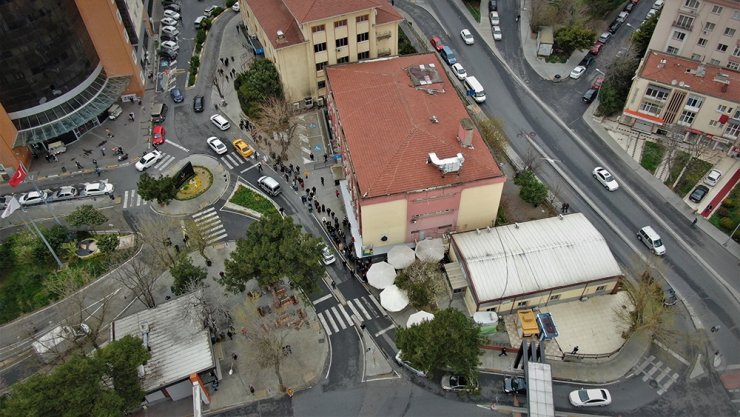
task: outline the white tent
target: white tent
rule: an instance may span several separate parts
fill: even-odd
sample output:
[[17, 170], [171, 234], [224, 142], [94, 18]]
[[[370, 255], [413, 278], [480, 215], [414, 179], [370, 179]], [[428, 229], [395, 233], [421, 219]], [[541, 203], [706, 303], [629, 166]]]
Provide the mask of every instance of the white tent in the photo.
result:
[[421, 261], [436, 262], [440, 261], [443, 259], [445, 251], [443, 243], [441, 239], [437, 238], [438, 239], [431, 239], [423, 240], [417, 243], [416, 248], [416, 255]]
[[409, 303], [407, 292], [394, 285], [391, 285], [383, 290], [380, 294], [381, 305], [387, 310], [393, 312], [398, 312], [404, 309]]
[[415, 325], [420, 324], [425, 321], [429, 321], [434, 319], [434, 315], [425, 311], [420, 311], [410, 315], [407, 321], [407, 327]]
[[397, 269], [401, 269], [405, 268], [409, 266], [413, 263], [415, 259], [415, 255], [414, 250], [407, 246], [403, 245], [396, 245], [389, 251], [387, 256], [388, 262]]
[[366, 274], [369, 284], [378, 289], [383, 289], [389, 286], [393, 285], [396, 276], [396, 272], [393, 266], [392, 266], [386, 262], [380, 262], [372, 265], [369, 269]]

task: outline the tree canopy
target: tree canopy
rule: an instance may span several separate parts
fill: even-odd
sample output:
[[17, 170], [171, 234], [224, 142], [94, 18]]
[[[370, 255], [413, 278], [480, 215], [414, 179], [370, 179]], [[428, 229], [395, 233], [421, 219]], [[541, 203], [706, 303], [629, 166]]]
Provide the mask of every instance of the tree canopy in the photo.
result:
[[479, 326], [463, 313], [453, 308], [448, 308], [435, 313], [434, 319], [404, 329], [400, 328], [397, 332], [396, 344], [402, 351], [402, 358], [410, 362], [418, 369], [428, 373], [441, 369], [448, 369], [457, 374], [469, 375], [472, 379], [479, 363], [480, 347], [483, 342], [479, 332]]
[[78, 227], [84, 225], [96, 226], [102, 224], [108, 220], [107, 217], [91, 205], [82, 205], [75, 210], [65, 218], [68, 224], [74, 227]]
[[207, 272], [205, 268], [194, 265], [188, 256], [182, 254], [176, 261], [174, 265], [170, 268], [170, 272], [174, 278], [173, 291], [177, 296], [188, 292], [188, 289], [193, 288], [207, 277]]
[[635, 49], [636, 56], [640, 57], [644, 56], [645, 52], [646, 52], [659, 18], [659, 12], [643, 22], [637, 30], [632, 33], [633, 48]]
[[563, 51], [568, 54], [577, 49], [587, 49], [593, 44], [596, 37], [596, 33], [589, 29], [575, 25], [560, 28], [555, 34], [555, 44], [558, 49]]
[[234, 292], [244, 291], [246, 282], [256, 278], [261, 286], [274, 284], [286, 277], [309, 293], [315, 289], [317, 281], [325, 270], [321, 262], [321, 240], [302, 231], [300, 226], [293, 223], [292, 218], [284, 218], [276, 213], [269, 213], [249, 227], [245, 238], [237, 240], [237, 246], [225, 263], [225, 276], [218, 281], [229, 291]]
[[442, 289], [442, 274], [439, 268], [439, 264], [435, 262], [424, 262], [417, 260], [398, 275], [395, 282], [398, 287], [407, 291], [410, 304], [417, 309], [425, 309], [431, 307], [436, 307], [436, 299]]
[[632, 52], [620, 56], [616, 57], [612, 64], [608, 67], [603, 85], [599, 92], [599, 106], [596, 113], [603, 116], [611, 116], [619, 112], [623, 109], [632, 84], [632, 79], [639, 65], [639, 61]]
[[234, 82], [242, 109], [247, 116], [251, 118], [256, 118], [259, 111], [259, 107], [263, 104], [270, 98], [282, 98], [283, 94], [282, 87], [277, 70], [272, 62], [266, 59], [253, 61], [248, 71], [238, 76]]
[[526, 169], [514, 178], [514, 183], [520, 186], [520, 195], [522, 199], [536, 206], [542, 203], [546, 200], [548, 193], [548, 189], [546, 185], [539, 181], [531, 169]]
[[173, 178], [168, 176], [162, 176], [158, 180], [146, 173], [143, 173], [139, 178], [137, 185], [137, 192], [144, 200], [149, 201], [156, 199], [159, 204], [167, 204], [176, 196], [177, 192]]
[[144, 394], [141, 388], [137, 367], [145, 363], [150, 356], [139, 339], [132, 336], [127, 336], [117, 341], [114, 341], [91, 356], [76, 355], [49, 374], [37, 374], [11, 387], [10, 394], [0, 407], [0, 417], [26, 416], [31, 417], [53, 416], [76, 417], [119, 416], [139, 405]]

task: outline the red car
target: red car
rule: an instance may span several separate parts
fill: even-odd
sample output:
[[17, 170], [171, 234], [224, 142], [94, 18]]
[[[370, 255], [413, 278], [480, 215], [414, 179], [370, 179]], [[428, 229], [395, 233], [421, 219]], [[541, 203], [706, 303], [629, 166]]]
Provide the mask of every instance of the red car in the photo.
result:
[[435, 37], [430, 38], [431, 45], [435, 48], [435, 50], [439, 52], [440, 51], [444, 48], [444, 46], [440, 38], [435, 36]]
[[592, 47], [590, 50], [590, 53], [594, 55], [598, 55], [604, 44], [600, 42], [596, 42]]
[[592, 88], [598, 90], [601, 88], [605, 78], [604, 76], [599, 76], [593, 81], [592, 86]]
[[161, 125], [156, 125], [153, 127], [152, 134], [152, 143], [155, 145], [160, 145], [164, 143], [165, 141], [165, 128]]

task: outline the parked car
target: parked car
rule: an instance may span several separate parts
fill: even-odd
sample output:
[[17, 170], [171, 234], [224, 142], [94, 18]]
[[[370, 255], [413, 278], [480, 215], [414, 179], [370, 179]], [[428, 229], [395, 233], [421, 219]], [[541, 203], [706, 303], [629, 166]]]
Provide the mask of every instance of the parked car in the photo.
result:
[[663, 6], [665, 1], [663, 0], [657, 0], [653, 3], [652, 8], [652, 9], [659, 10], [661, 10]]
[[403, 360], [402, 357], [402, 352], [400, 349], [396, 355], [395, 354], [395, 359], [398, 364], [406, 368], [416, 375], [422, 377], [426, 377], [426, 373], [414, 367], [414, 365], [408, 361]]
[[437, 52], [441, 51], [444, 47], [442, 41], [439, 37], [433, 36], [435, 37], [430, 38], [430, 42], [433, 47]]
[[212, 15], [212, 13], [219, 7], [215, 5], [211, 5], [213, 6], [210, 6], [204, 10], [204, 15], [208, 17]]
[[605, 44], [611, 39], [612, 35], [611, 33], [607, 31], [608, 32], [603, 32], [599, 37], [598, 42]]
[[605, 79], [605, 77], [603, 76], [599, 76], [594, 79], [594, 80], [591, 87], [592, 87], [592, 89], [600, 90], [602, 86]]
[[201, 26], [203, 23], [207, 18], [206, 16], [198, 16], [194, 21], [194, 25], [196, 29], [196, 30], [201, 28]]
[[674, 290], [671, 286], [666, 284], [663, 288], [663, 304], [666, 306], [670, 306], [675, 305], [678, 301], [677, 295], [676, 294]]
[[194, 112], [198, 113], [204, 111], [204, 97], [201, 95], [196, 95], [193, 99], [193, 108]]
[[573, 69], [569, 75], [570, 79], [579, 79], [583, 74], [586, 70], [586, 67], [582, 66], [579, 65]]
[[474, 38], [470, 31], [467, 29], [463, 29], [460, 33], [461, 36], [466, 45], [473, 45], [474, 43]]
[[159, 53], [160, 57], [166, 58], [167, 59], [171, 61], [173, 61], [177, 59], [177, 52], [173, 51], [165, 50], [160, 50]]
[[48, 191], [30, 191], [30, 192], [22, 194], [18, 200], [22, 206], [29, 206], [43, 203], [47, 199], [48, 195]]
[[447, 374], [442, 377], [441, 384], [442, 389], [450, 391], [465, 391], [470, 390], [476, 388], [471, 382], [468, 377], [461, 375], [453, 375]]
[[652, 9], [647, 13], [646, 17], [643, 22], [649, 19], [659, 13], [659, 11], [654, 9]]
[[494, 40], [498, 41], [502, 40], [502, 32], [500, 26], [493, 26], [492, 29], [492, 33]]
[[157, 150], [153, 150], [146, 154], [135, 164], [135, 168], [139, 171], [143, 171], [152, 166], [156, 164], [163, 156], [161, 152]]
[[629, 12], [625, 11], [622, 11], [618, 16], [616, 19], [616, 21], [623, 23], [625, 22], [629, 15]]
[[179, 40], [178, 39], [177, 35], [173, 35], [168, 33], [162, 32], [160, 34], [160, 40], [163, 41], [169, 41], [176, 42]]
[[596, 57], [593, 54], [589, 53], [579, 62], [579, 66], [583, 66], [583, 67], [587, 68], [591, 66], [595, 60]]
[[623, 23], [624, 22], [617, 19], [614, 20], [616, 21], [613, 21], [609, 28], [609, 32], [613, 34], [615, 34], [619, 28], [620, 28]]
[[170, 35], [175, 36], [179, 35], [179, 30], [174, 26], [164, 26], [161, 28], [161, 32]]
[[170, 40], [166, 40], [162, 42], [161, 43], [161, 48], [166, 50], [170, 50], [171, 51], [176, 52], [179, 50], [179, 46], [177, 42], [175, 41]]
[[452, 65], [452, 71], [459, 80], [463, 80], [467, 77], [467, 73], [463, 67], [460, 63], [456, 63]]
[[329, 265], [335, 262], [335, 257], [331, 250], [324, 246], [322, 249], [322, 257], [324, 265]]
[[598, 166], [592, 172], [593, 177], [600, 183], [609, 191], [614, 191], [618, 189], [619, 185], [609, 171], [602, 167]]
[[635, 5], [635, 4], [631, 2], [626, 4], [623, 10], [629, 13], [632, 11]]
[[599, 89], [590, 88], [590, 89], [586, 91], [582, 97], [582, 101], [586, 103], [591, 103], [594, 101], [598, 94]]
[[79, 194], [78, 190], [72, 186], [61, 186], [58, 190], [54, 191], [50, 197], [50, 201], [61, 201], [73, 199], [78, 198]]
[[108, 117], [110, 120], [114, 120], [121, 115], [123, 111], [120, 105], [114, 103], [114, 104], [109, 107], [108, 112]]
[[155, 125], [152, 129], [152, 136], [151, 140], [154, 145], [160, 145], [164, 143], [166, 139], [165, 136], [166, 131], [165, 130], [164, 126], [160, 125]]
[[491, 11], [489, 14], [489, 18], [492, 26], [496, 26], [500, 24], [500, 20], [499, 13], [496, 11]]
[[181, 7], [178, 3], [170, 2], [163, 6], [165, 10], [171, 10], [179, 13], [181, 11]]
[[596, 42], [590, 49], [589, 52], [595, 56], [599, 54], [604, 45], [604, 44], [600, 42]]
[[240, 12], [240, 5], [238, 1], [232, 5], [231, 9], [235, 12]]
[[527, 389], [526, 378], [519, 376], [506, 376], [503, 383], [503, 392], [510, 394], [527, 394]]
[[706, 176], [703, 181], [706, 184], [712, 187], [716, 185], [721, 177], [722, 175], [721, 171], [714, 169], [712, 169]]
[[497, 0], [489, 0], [489, 11], [497, 11]]
[[178, 23], [178, 21], [172, 18], [168, 17], [165, 17], [160, 21], [163, 26], [176, 26]]
[[227, 147], [220, 138], [216, 137], [209, 137], [206, 141], [208, 145], [216, 154], [220, 155], [224, 154], [228, 152], [228, 148]]
[[605, 406], [611, 404], [611, 396], [608, 390], [604, 389], [581, 389], [570, 392], [569, 399], [571, 404], [576, 407], [599, 406]]
[[230, 124], [226, 118], [219, 114], [215, 114], [210, 117], [210, 119], [214, 125], [216, 125], [220, 130], [224, 131], [229, 129], [230, 128]]
[[177, 21], [178, 20], [180, 20], [181, 16], [178, 12], [174, 11], [175, 10], [166, 9], [163, 14], [164, 14], [165, 17], [173, 19]]
[[82, 189], [81, 196], [90, 196], [109, 195], [114, 192], [114, 185], [105, 180], [106, 181], [102, 181], [90, 182], [82, 184]]
[[698, 185], [694, 190], [689, 197], [690, 201], [698, 203], [702, 201], [708, 193], [709, 192], [709, 188], [704, 185]]
[[182, 94], [181, 90], [177, 87], [170, 89], [170, 93], [171, 97], [175, 103], [180, 103], [184, 101], [184, 97]]
[[254, 154], [254, 149], [242, 139], [236, 139], [232, 141], [232, 144], [235, 149], [242, 157], [247, 158]]

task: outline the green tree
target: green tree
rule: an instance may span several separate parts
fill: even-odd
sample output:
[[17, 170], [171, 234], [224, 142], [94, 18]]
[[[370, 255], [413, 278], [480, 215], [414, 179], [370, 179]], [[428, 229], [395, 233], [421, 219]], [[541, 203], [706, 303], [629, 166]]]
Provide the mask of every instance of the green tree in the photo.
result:
[[177, 295], [185, 294], [190, 289], [204, 281], [207, 276], [207, 270], [203, 267], [195, 266], [187, 255], [182, 255], [177, 259], [175, 263], [170, 269], [174, 281], [173, 286], [173, 292]]
[[261, 286], [273, 284], [286, 277], [299, 286], [307, 293], [311, 293], [316, 287], [316, 282], [325, 271], [321, 261], [321, 240], [302, 231], [300, 226], [295, 224], [290, 217], [284, 218], [276, 213], [269, 213], [248, 228], [246, 237], [237, 241], [237, 246], [225, 263], [226, 276], [218, 281], [230, 292], [244, 291], [246, 282], [256, 278]]
[[596, 113], [602, 116], [611, 116], [622, 111], [626, 102], [627, 97], [632, 84], [632, 80], [639, 65], [639, 60], [635, 57], [634, 52], [630, 52], [616, 58], [608, 68], [606, 73], [605, 80], [599, 93], [599, 106]]
[[596, 37], [596, 33], [589, 29], [575, 25], [560, 28], [555, 34], [555, 47], [569, 54], [577, 49], [588, 49], [594, 42]]
[[77, 227], [85, 225], [92, 226], [97, 226], [103, 224], [108, 220], [107, 217], [91, 205], [82, 205], [75, 210], [69, 215], [65, 219], [70, 226]]
[[437, 296], [441, 293], [442, 287], [442, 274], [439, 269], [438, 263], [434, 262], [425, 262], [417, 260], [398, 275], [395, 282], [398, 287], [407, 291], [410, 304], [417, 309], [422, 309], [435, 308]]
[[435, 319], [404, 329], [400, 328], [397, 332], [396, 345], [403, 351], [402, 358], [410, 362], [418, 369], [428, 373], [442, 369], [450, 370], [454, 373], [466, 375], [474, 379], [479, 361], [480, 347], [484, 340], [479, 333], [479, 326], [463, 313], [455, 309], [449, 308], [435, 313]]
[[632, 38], [633, 46], [636, 56], [640, 57], [644, 56], [656, 26], [660, 14], [658, 11], [658, 14], [654, 15], [643, 22], [637, 30], [633, 32], [631, 36]]
[[514, 178], [514, 183], [520, 186], [520, 195], [523, 200], [536, 206], [542, 203], [546, 200], [548, 193], [548, 189], [546, 185], [539, 181], [531, 169], [526, 169]]
[[144, 394], [141, 388], [137, 367], [142, 364], [146, 363], [151, 356], [143, 346], [142, 342], [139, 338], [128, 335], [108, 345], [97, 352], [98, 360], [106, 364], [108, 376], [112, 378], [114, 390], [123, 401], [126, 409], [134, 409], [139, 405]]
[[621, 0], [589, 0], [588, 3], [589, 10], [592, 17], [600, 18], [605, 17], [608, 13], [612, 12], [615, 8], [624, 2]]
[[137, 185], [137, 192], [144, 200], [149, 201], [156, 199], [159, 204], [167, 204], [176, 196], [177, 190], [174, 183], [174, 178], [167, 176], [163, 176], [158, 179], [152, 177], [146, 173], [143, 173], [139, 178]]
[[273, 63], [266, 59], [255, 61], [247, 72], [239, 75], [234, 82], [242, 109], [247, 116], [251, 119], [256, 119], [259, 113], [259, 108], [263, 104], [270, 98], [283, 98], [283, 93], [279, 75]]
[[101, 252], [106, 254], [111, 253], [116, 249], [119, 243], [119, 239], [117, 235], [113, 234], [106, 234], [102, 235], [98, 235], [96, 238], [97, 245]]

